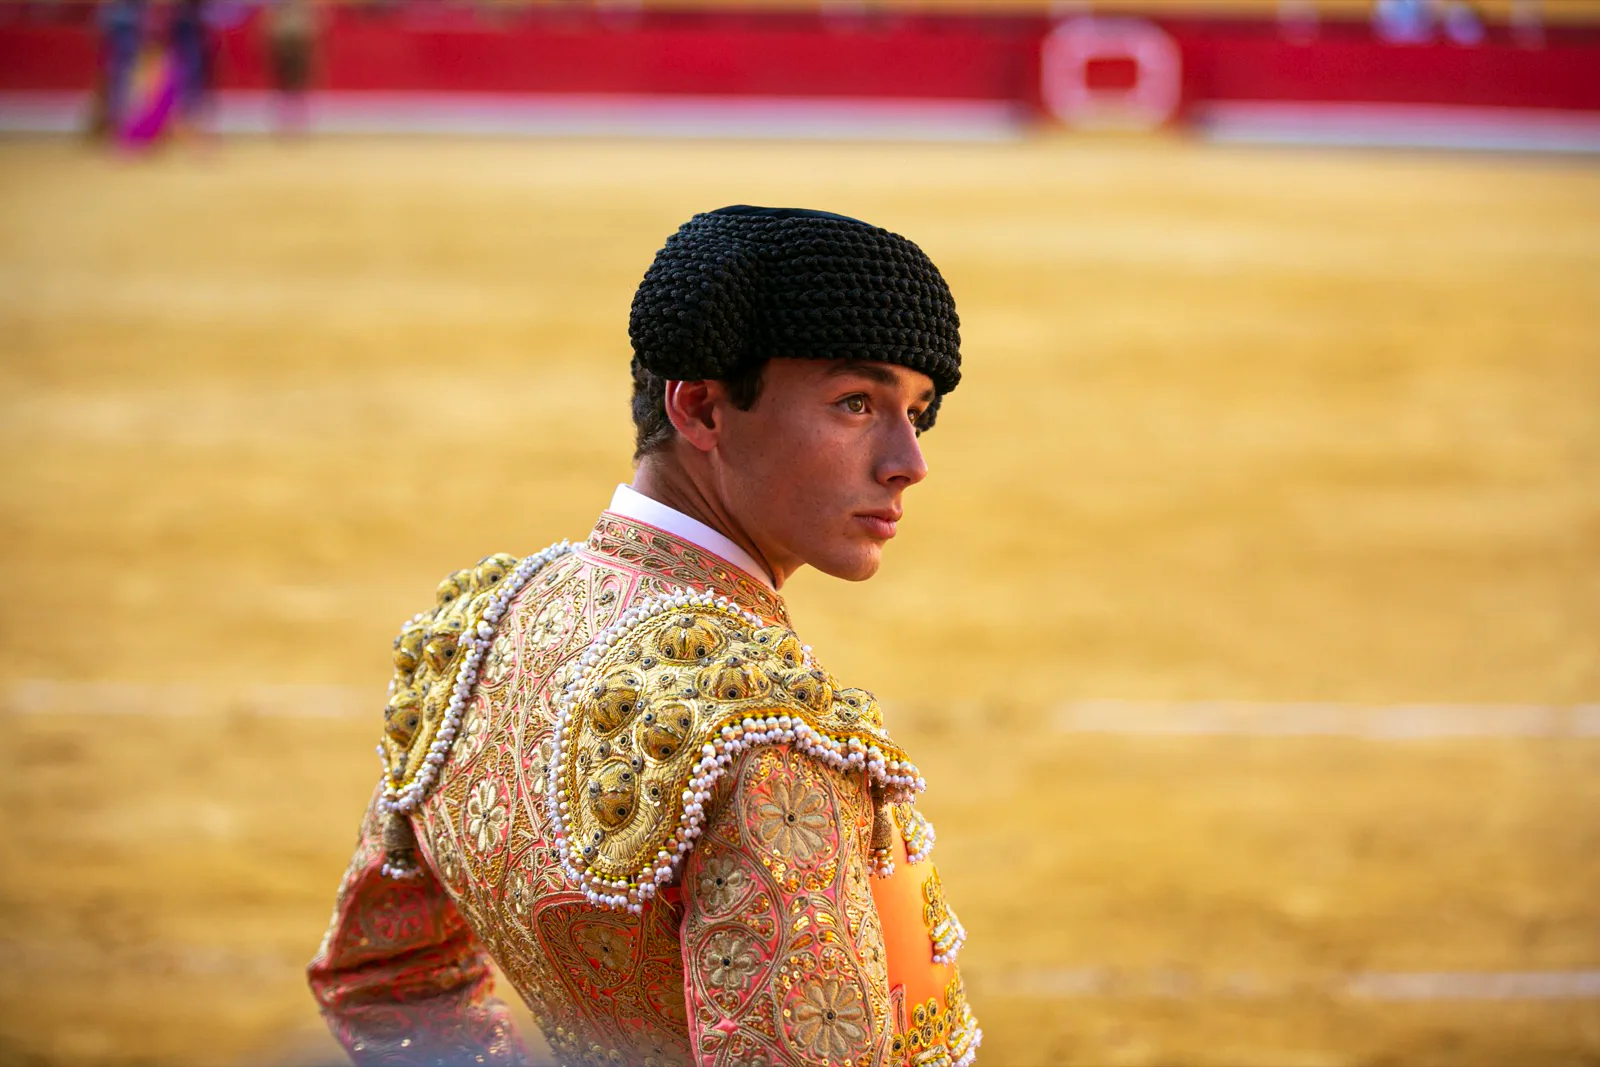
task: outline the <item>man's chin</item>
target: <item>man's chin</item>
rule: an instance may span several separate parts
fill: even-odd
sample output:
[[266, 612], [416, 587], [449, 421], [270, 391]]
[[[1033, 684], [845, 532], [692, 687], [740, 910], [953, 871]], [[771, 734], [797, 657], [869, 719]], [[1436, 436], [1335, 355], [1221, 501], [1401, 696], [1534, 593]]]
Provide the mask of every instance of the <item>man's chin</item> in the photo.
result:
[[881, 564], [882, 546], [875, 544], [854, 547], [852, 551], [841, 552], [826, 559], [810, 561], [812, 567], [835, 578], [856, 582], [868, 580], [876, 574]]

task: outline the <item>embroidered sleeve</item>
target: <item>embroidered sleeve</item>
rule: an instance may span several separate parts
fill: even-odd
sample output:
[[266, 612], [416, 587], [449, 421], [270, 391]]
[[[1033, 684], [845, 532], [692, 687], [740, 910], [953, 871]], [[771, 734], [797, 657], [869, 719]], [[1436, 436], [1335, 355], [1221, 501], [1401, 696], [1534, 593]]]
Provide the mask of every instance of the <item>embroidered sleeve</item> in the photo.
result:
[[376, 798], [365, 819], [355, 855], [340, 887], [331, 923], [318, 953], [308, 967], [309, 984], [334, 1035], [356, 1064], [484, 1063], [498, 1066], [523, 1063], [526, 1056], [506, 1006], [494, 998], [488, 959], [433, 873], [424, 866], [413, 877], [398, 880], [385, 875], [384, 823]]
[[461, 715], [496, 627], [514, 596], [545, 567], [574, 548], [564, 541], [522, 560], [500, 553], [449, 576], [437, 587], [435, 607], [407, 621], [394, 643], [395, 671], [378, 751], [385, 772], [365, 818], [356, 853], [341, 885], [331, 923], [318, 954], [308, 967], [308, 981], [334, 1034], [357, 1063], [521, 1063], [526, 1057], [505, 1006], [493, 998], [489, 960], [433, 872], [420, 862], [410, 819], [432, 788], [459, 729]]
[[704, 830], [683, 869], [682, 945], [690, 1036], [696, 1064], [863, 1065], [878, 1062], [892, 1036], [884, 943], [868, 879], [868, 854], [875, 810], [865, 776], [828, 767], [788, 744], [753, 748], [739, 755], [715, 789]]

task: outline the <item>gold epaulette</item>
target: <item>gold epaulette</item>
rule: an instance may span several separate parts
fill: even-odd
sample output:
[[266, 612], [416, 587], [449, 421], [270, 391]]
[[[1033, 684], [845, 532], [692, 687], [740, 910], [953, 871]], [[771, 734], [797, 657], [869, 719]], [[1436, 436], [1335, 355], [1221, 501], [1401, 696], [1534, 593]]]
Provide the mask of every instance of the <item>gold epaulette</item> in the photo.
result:
[[384, 737], [377, 750], [385, 770], [382, 805], [385, 815], [386, 874], [401, 878], [415, 874], [415, 841], [408, 818], [432, 788], [459, 729], [460, 720], [496, 626], [512, 600], [542, 568], [573, 549], [564, 541], [522, 560], [507, 554], [488, 555], [474, 567], [456, 571], [437, 586], [435, 608], [411, 617], [393, 643], [395, 671], [386, 708]]
[[740, 753], [755, 745], [787, 743], [830, 766], [868, 774], [881, 809], [910, 799], [924, 784], [915, 766], [888, 736], [876, 701], [864, 690], [839, 688], [789, 629], [768, 624], [724, 598], [680, 592], [636, 604], [589, 646], [561, 699], [547, 802], [567, 874], [595, 904], [635, 911], [676, 876], [702, 830], [711, 789]]

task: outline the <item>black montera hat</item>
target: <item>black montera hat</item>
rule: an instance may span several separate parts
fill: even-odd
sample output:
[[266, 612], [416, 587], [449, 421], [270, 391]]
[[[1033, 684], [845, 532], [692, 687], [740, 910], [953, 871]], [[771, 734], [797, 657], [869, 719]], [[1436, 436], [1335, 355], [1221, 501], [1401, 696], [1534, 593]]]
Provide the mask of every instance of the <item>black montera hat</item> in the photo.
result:
[[959, 321], [950, 291], [938, 269], [916, 244], [894, 233], [853, 218], [819, 211], [738, 205], [696, 215], [668, 239], [644, 277], [633, 300], [630, 323], [635, 368], [672, 380], [721, 379], [768, 357], [860, 359], [901, 365], [929, 375], [939, 395], [920, 423], [930, 427], [940, 399], [960, 382]]

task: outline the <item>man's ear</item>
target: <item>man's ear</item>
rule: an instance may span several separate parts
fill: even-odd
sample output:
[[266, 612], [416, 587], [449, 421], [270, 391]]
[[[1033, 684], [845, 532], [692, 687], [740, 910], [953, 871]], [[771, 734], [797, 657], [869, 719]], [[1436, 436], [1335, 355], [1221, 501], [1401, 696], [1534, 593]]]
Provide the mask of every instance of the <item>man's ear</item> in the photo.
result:
[[679, 435], [692, 446], [702, 452], [709, 452], [719, 443], [721, 427], [720, 407], [728, 401], [725, 383], [717, 380], [685, 381], [668, 380], [665, 385], [664, 406], [666, 415]]

